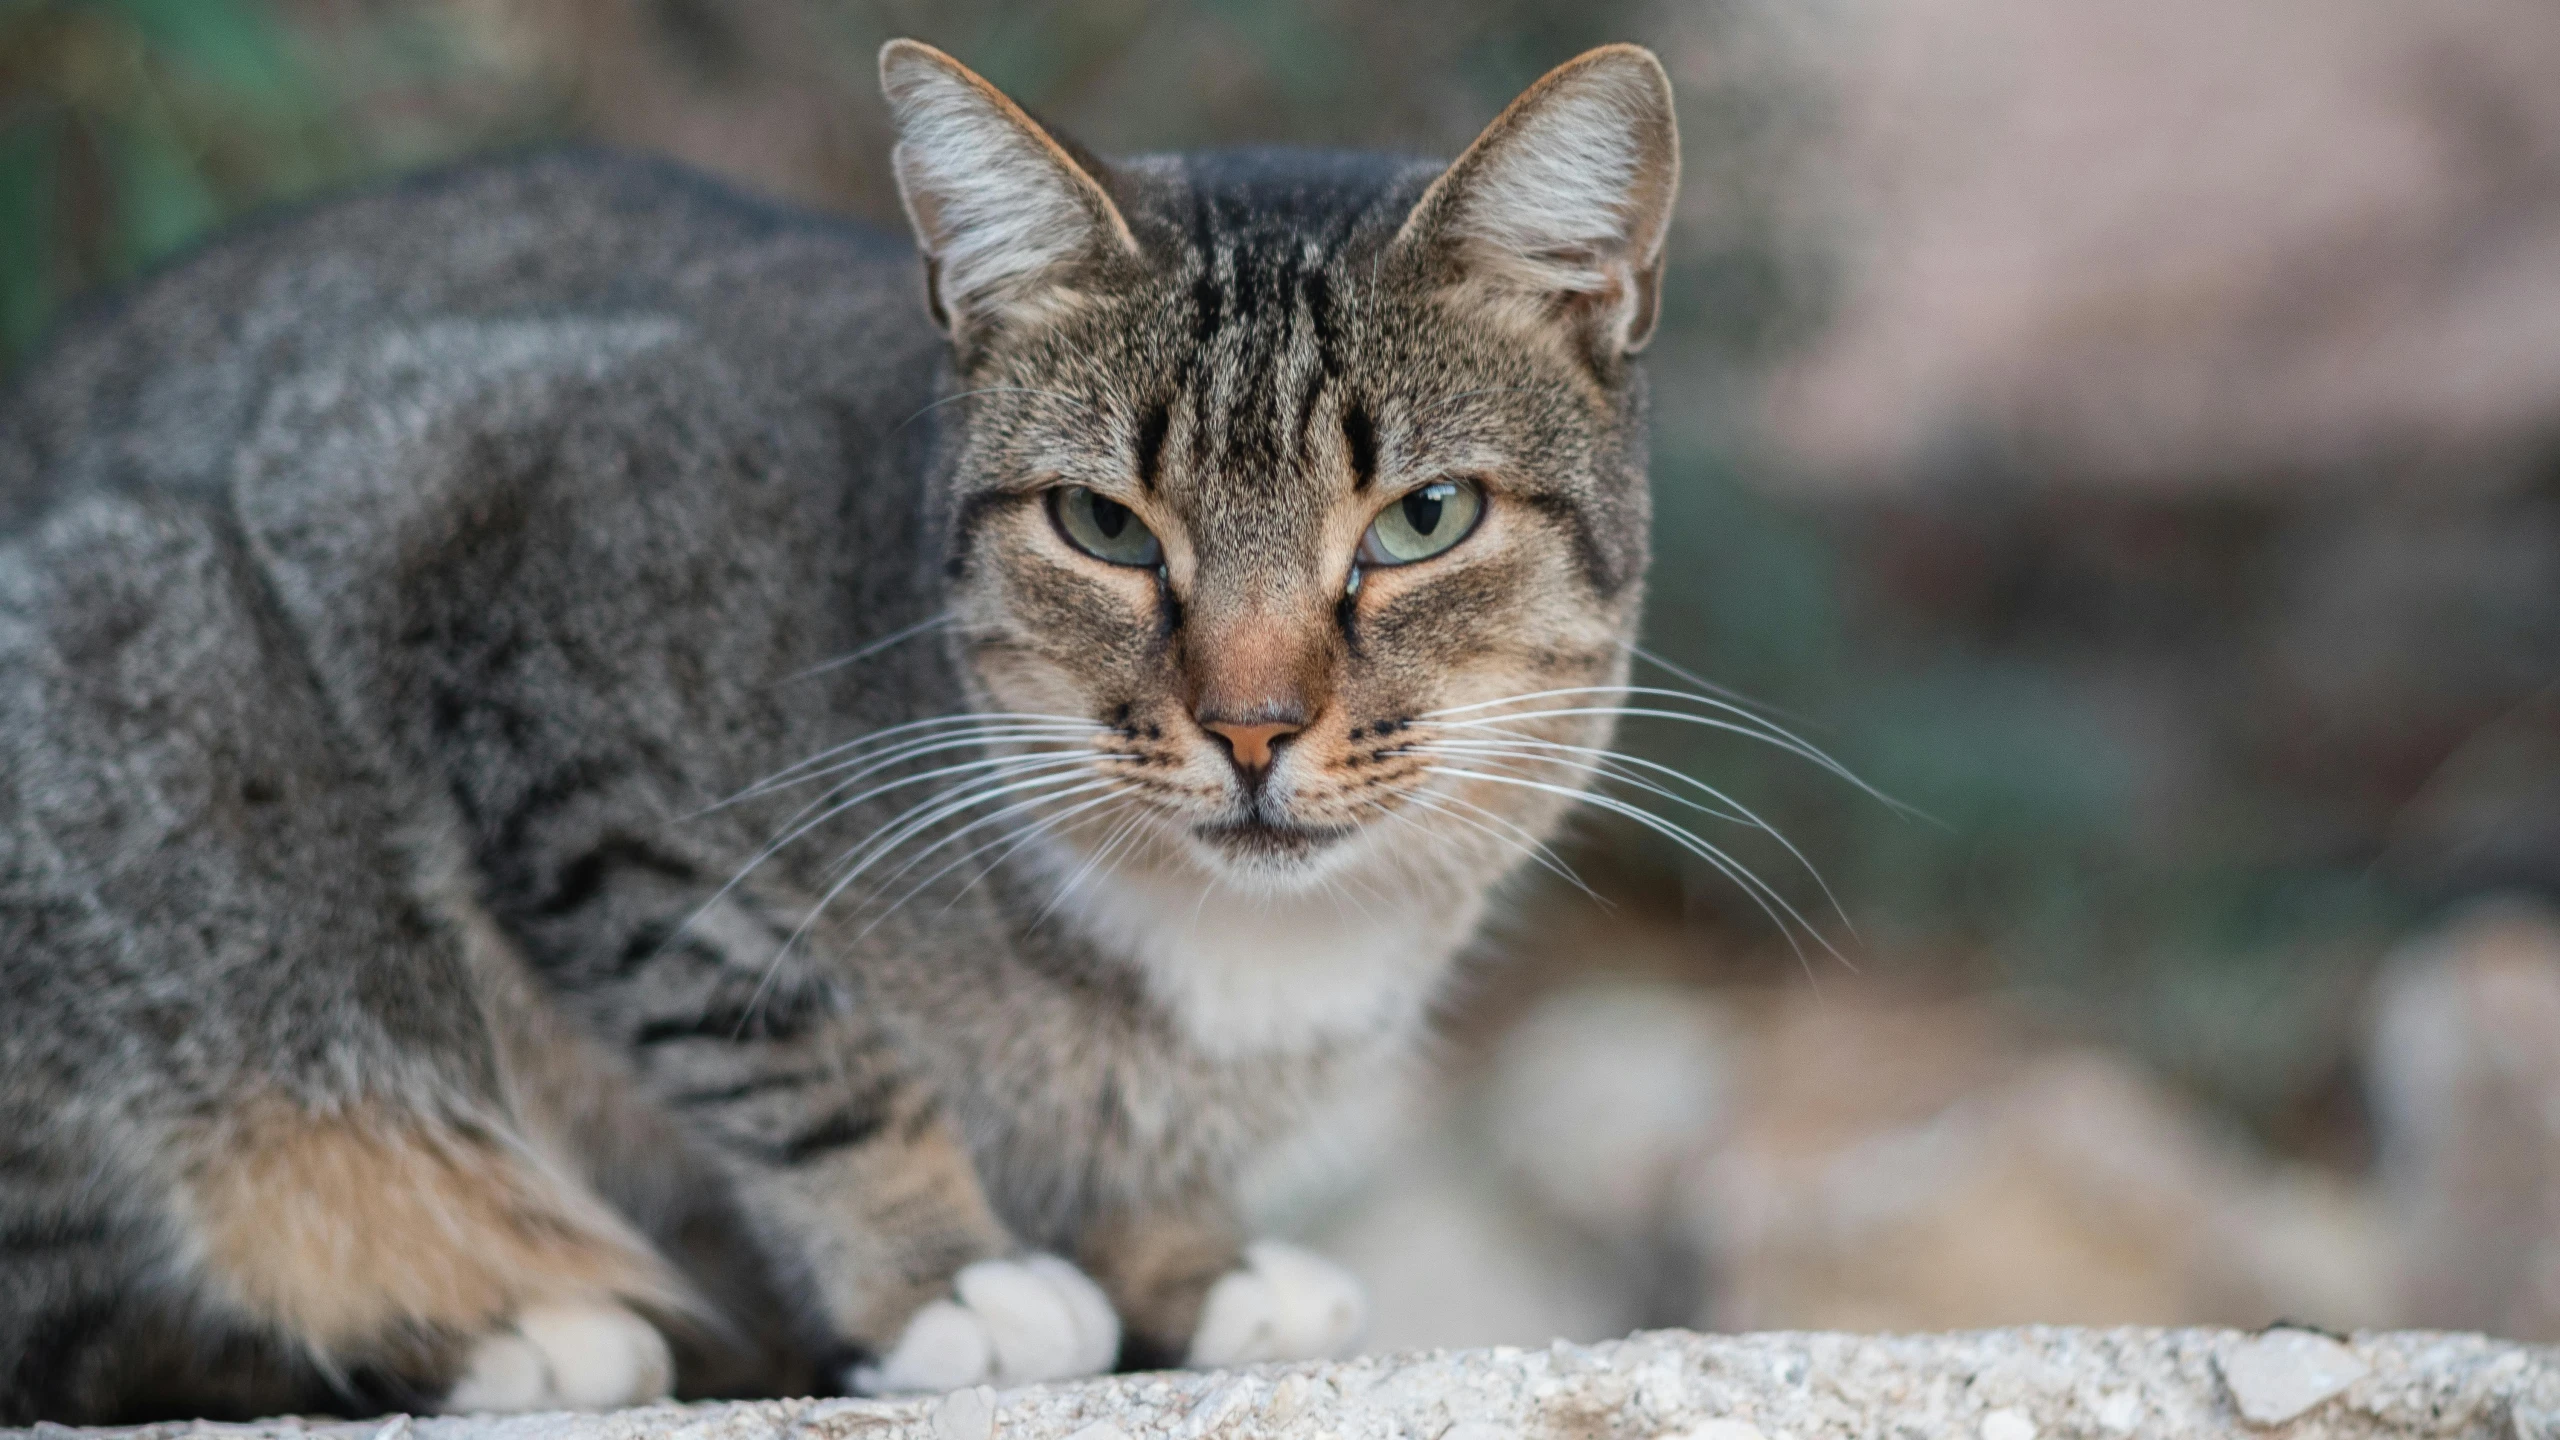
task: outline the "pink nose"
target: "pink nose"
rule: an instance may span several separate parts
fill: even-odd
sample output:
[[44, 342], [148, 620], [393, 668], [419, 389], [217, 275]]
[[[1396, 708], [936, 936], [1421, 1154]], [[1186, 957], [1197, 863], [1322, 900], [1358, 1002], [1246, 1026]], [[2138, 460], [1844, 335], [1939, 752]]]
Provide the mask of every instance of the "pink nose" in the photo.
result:
[[1244, 724], [1205, 720], [1202, 726], [1225, 741], [1236, 765], [1247, 771], [1260, 771], [1270, 767], [1275, 743], [1297, 733], [1304, 727], [1291, 723], [1266, 723]]

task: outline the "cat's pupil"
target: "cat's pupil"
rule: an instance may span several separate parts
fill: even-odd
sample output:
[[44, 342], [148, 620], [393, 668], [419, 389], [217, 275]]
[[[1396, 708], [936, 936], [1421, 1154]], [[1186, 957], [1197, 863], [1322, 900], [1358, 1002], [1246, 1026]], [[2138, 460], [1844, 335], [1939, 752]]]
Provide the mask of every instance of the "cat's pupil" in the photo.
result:
[[1451, 486], [1433, 485], [1406, 497], [1403, 502], [1406, 521], [1417, 535], [1428, 536], [1435, 532], [1443, 515], [1445, 499], [1452, 491]]
[[1091, 504], [1093, 521], [1104, 538], [1117, 539], [1129, 523], [1131, 512], [1128, 507], [1098, 495], [1093, 497]]

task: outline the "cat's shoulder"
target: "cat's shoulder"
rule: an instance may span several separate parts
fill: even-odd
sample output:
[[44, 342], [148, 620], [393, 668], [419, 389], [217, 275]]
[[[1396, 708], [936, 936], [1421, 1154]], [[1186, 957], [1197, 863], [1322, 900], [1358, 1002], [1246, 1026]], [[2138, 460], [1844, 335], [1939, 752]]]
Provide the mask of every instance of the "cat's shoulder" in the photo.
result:
[[[468, 161], [278, 208], [230, 226], [78, 313], [24, 364], [12, 393], [0, 398], [0, 534], [31, 517], [43, 500], [113, 469], [116, 480], [191, 488], [211, 482], [270, 396], [389, 334], [499, 321], [492, 335], [541, 319], [649, 319], [684, 330], [698, 351], [739, 356], [776, 382], [859, 391], [879, 376], [915, 372], [937, 344], [910, 245], [848, 220], [752, 195], [668, 160], [590, 147], [550, 147]], [[447, 364], [472, 363], [446, 346]]]
[[58, 355], [97, 334], [131, 326], [133, 314], [173, 303], [214, 310], [274, 305], [317, 294], [320, 287], [242, 286], [240, 281], [305, 274], [313, 267], [377, 276], [381, 301], [403, 306], [494, 307], [512, 300], [580, 299], [661, 280], [678, 281], [706, 264], [735, 268], [782, 249], [822, 252], [842, 264], [911, 259], [911, 245], [851, 220], [753, 194], [670, 159], [590, 145], [560, 144], [484, 155], [275, 205], [232, 222], [153, 266], [137, 279], [73, 309], [49, 348]]

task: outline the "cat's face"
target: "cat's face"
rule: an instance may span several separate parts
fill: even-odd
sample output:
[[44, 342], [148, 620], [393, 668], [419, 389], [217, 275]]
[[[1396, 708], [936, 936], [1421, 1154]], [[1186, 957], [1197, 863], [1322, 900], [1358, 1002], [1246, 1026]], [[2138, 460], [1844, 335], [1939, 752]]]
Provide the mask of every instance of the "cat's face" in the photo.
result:
[[1661, 72], [1641, 50], [1598, 51], [1540, 83], [1449, 170], [1370, 157], [1266, 155], [1150, 158], [1107, 169], [1064, 150], [966, 72], [920, 47], [884, 66], [904, 126], [899, 165], [967, 392], [951, 505], [950, 559], [957, 645], [988, 710], [1100, 728], [1021, 736], [1021, 744], [1087, 757], [1058, 767], [1055, 840], [1082, 854], [1140, 855], [1281, 889], [1312, 883], [1365, 855], [1452, 861], [1475, 882], [1534, 842], [1584, 782], [1636, 621], [1647, 529], [1640, 377], [1626, 358], [1649, 330], [1676, 155]]

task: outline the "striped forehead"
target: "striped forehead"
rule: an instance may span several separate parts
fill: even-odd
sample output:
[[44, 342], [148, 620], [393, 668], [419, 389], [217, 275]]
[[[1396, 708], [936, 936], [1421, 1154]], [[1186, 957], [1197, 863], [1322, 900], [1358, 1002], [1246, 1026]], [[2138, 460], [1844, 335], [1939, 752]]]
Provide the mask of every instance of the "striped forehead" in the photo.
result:
[[1374, 463], [1374, 435], [1354, 380], [1360, 282], [1379, 240], [1401, 214], [1412, 166], [1371, 156], [1263, 155], [1188, 157], [1181, 229], [1186, 283], [1179, 298], [1189, 321], [1176, 365], [1170, 416], [1146, 418], [1141, 448], [1179, 436], [1170, 453], [1148, 457], [1204, 500], [1261, 499], [1267, 516], [1271, 499], [1328, 497], [1347, 454], [1354, 484], [1365, 484]]

